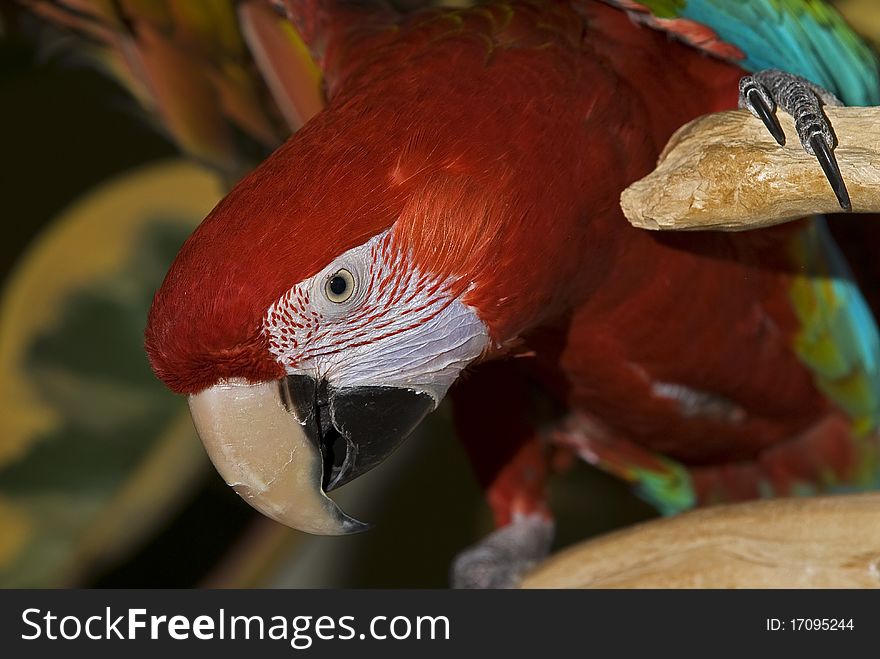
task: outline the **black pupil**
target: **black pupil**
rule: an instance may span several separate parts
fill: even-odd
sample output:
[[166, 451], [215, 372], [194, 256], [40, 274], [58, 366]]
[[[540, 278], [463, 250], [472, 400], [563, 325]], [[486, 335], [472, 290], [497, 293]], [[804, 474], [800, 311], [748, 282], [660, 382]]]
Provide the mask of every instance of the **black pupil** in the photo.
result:
[[336, 275], [330, 280], [329, 284], [329, 288], [331, 292], [335, 295], [339, 296], [343, 294], [347, 289], [348, 285], [346, 279], [340, 275]]

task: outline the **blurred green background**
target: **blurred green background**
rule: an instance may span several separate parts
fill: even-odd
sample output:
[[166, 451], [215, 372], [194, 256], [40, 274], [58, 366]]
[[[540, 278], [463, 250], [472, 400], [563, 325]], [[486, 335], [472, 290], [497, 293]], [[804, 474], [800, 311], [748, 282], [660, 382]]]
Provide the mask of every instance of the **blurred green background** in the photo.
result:
[[[444, 587], [453, 555], [490, 530], [490, 515], [452, 431], [447, 408], [441, 409], [384, 465], [339, 491], [338, 500], [356, 516], [376, 524], [369, 533], [346, 538], [315, 538], [285, 528], [258, 515], [227, 487], [209, 464], [191, 426], [184, 400], [167, 392], [152, 375], [142, 349], [143, 328], [151, 298], [182, 241], [222, 195], [232, 180], [260, 159], [286, 133], [276, 108], [265, 102], [261, 116], [247, 109], [228, 121], [232, 138], [189, 134], [209, 120], [161, 111], [135, 99], [103, 59], [86, 56], [91, 45], [4, 0], [0, 17], [0, 129], [3, 238], [0, 253], [0, 587], [98, 586]], [[654, 515], [619, 482], [581, 465], [553, 486], [553, 504], [560, 513], [558, 546]], [[880, 4], [873, 0], [840, 2], [857, 28], [880, 41]], [[251, 65], [239, 42], [230, 39], [221, 71], [244, 90], [239, 74]], [[258, 80], [247, 93], [263, 94]]]

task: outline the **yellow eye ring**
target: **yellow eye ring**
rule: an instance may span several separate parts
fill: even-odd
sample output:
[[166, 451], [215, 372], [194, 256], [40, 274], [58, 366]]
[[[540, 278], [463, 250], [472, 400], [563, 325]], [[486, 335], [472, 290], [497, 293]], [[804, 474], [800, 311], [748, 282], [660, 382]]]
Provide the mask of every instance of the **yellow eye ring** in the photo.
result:
[[354, 277], [350, 271], [344, 268], [339, 270], [328, 278], [325, 284], [325, 294], [328, 300], [334, 303], [339, 304], [346, 302], [354, 294], [356, 286]]

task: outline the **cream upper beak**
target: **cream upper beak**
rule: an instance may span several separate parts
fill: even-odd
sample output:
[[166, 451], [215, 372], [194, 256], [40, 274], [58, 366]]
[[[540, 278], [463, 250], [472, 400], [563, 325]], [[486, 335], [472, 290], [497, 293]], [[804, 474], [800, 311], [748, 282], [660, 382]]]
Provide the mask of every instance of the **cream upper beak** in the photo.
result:
[[309, 533], [325, 535], [341, 535], [365, 530], [368, 526], [347, 515], [322, 490], [323, 467], [320, 449], [308, 438], [303, 424], [282, 403], [278, 382], [251, 384], [241, 380], [232, 380], [217, 385], [189, 397], [189, 406], [196, 429], [214, 465], [226, 482], [253, 507], [278, 522]]

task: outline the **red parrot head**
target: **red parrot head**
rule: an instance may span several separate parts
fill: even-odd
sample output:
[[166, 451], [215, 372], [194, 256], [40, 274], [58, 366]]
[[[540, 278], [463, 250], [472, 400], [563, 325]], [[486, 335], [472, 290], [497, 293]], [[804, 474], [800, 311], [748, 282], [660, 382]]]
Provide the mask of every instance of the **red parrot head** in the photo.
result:
[[[468, 363], [515, 340], [523, 331], [570, 307], [570, 296], [582, 294], [577, 277], [590, 261], [582, 255], [593, 234], [571, 227], [583, 215], [584, 147], [569, 136], [580, 132], [584, 114], [576, 107], [535, 91], [534, 81], [557, 79], [533, 72], [555, 67], [554, 49], [489, 54], [486, 38], [458, 39], [455, 29], [441, 47], [435, 38], [398, 38], [368, 75], [334, 93], [331, 103], [231, 191], [185, 243], [154, 300], [146, 333], [146, 348], [155, 372], [172, 390], [188, 395], [195, 424], [218, 470], [253, 506], [285, 524], [316, 533], [346, 533], [363, 527], [338, 509], [324, 493], [378, 464], [437, 404]], [[418, 65], [407, 52], [421, 43]], [[427, 36], [440, 24], [426, 19]], [[525, 56], [533, 74], [523, 78]]]
[[467, 206], [467, 191], [452, 192], [434, 176], [412, 178], [405, 170], [406, 145], [396, 150], [337, 125], [333, 114], [324, 112], [232, 190], [185, 243], [156, 295], [146, 330], [146, 349], [155, 372], [172, 390], [187, 395], [195, 426], [220, 474], [254, 507], [278, 521], [312, 533], [343, 534], [365, 527], [342, 511], [324, 494], [381, 462], [440, 401], [464, 367], [483, 353], [490, 341], [488, 327], [465, 298], [474, 281], [465, 276], [469, 240], [460, 232], [447, 232], [454, 245], [440, 241], [437, 196], [451, 197], [446, 206], [457, 211]]

